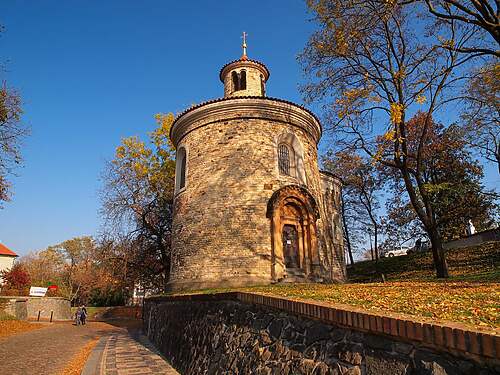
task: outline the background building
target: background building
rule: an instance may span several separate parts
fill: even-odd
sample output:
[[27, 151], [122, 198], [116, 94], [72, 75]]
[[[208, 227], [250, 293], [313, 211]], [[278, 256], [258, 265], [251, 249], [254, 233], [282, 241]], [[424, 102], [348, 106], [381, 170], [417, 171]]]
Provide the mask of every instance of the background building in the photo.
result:
[[[15, 260], [18, 256], [18, 255], [1, 243], [0, 244], [0, 272], [10, 270], [14, 264]], [[0, 284], [2, 284], [2, 280], [0, 277]]]

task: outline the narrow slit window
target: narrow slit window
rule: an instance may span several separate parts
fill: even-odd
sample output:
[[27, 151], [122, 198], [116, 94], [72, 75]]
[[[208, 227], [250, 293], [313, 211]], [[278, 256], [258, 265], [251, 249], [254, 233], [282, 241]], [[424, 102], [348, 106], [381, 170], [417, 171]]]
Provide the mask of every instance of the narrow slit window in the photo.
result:
[[180, 189], [183, 189], [185, 187], [186, 177], [186, 156], [185, 151], [182, 156], [180, 167], [180, 181], [179, 185]]
[[186, 163], [187, 155], [186, 151], [184, 147], [183, 147], [178, 150], [178, 151], [176, 163], [176, 177], [175, 181], [176, 187], [176, 191], [179, 191], [185, 188], [186, 184]]
[[231, 75], [232, 79], [233, 92], [238, 91], [240, 89], [239, 86], [239, 78], [237, 72], [233, 71]]
[[278, 162], [279, 170], [280, 174], [289, 175], [290, 175], [290, 153], [289, 148], [284, 144], [280, 144], [278, 148]]
[[240, 73], [239, 81], [240, 85], [239, 86], [239, 90], [246, 90], [246, 71], [244, 70], [243, 69]]

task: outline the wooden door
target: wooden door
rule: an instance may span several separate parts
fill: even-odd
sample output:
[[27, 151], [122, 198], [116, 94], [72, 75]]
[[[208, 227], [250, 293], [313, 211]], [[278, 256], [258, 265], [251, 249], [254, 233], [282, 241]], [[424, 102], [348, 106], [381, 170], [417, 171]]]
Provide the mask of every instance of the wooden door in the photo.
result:
[[283, 233], [283, 251], [285, 262], [285, 266], [288, 268], [299, 268], [299, 262], [298, 239], [298, 234], [296, 225], [284, 225], [282, 233]]

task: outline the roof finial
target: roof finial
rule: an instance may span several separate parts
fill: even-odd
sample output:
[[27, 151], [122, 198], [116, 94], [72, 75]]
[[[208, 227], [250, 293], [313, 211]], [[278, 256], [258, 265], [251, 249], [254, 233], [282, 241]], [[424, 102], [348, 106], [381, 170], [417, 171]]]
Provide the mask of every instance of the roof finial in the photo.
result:
[[242, 58], [247, 58], [247, 50], [246, 37], [248, 36], [246, 32], [243, 32], [243, 37], [242, 35], [243, 41], [242, 47], [243, 49], [243, 53]]

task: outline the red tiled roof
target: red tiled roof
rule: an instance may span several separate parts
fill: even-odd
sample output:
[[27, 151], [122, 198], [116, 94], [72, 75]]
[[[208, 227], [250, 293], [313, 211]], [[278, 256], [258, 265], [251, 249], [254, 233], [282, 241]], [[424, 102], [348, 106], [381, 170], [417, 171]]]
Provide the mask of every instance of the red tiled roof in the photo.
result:
[[0, 255], [12, 256], [16, 257], [19, 256], [4, 245], [1, 242], [0, 244]]

